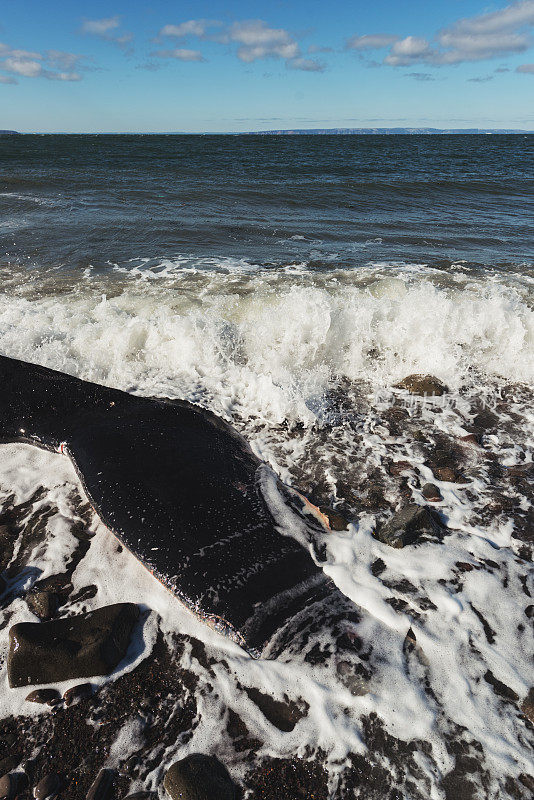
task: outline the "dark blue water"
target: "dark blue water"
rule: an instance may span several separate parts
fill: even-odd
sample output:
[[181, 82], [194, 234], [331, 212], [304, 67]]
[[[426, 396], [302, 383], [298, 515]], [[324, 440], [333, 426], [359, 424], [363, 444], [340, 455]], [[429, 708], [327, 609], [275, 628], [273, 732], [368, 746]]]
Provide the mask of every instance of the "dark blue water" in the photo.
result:
[[375, 262], [427, 264], [445, 268], [456, 261], [507, 269], [521, 269], [534, 261], [534, 135], [416, 136], [137, 136], [27, 135], [0, 137], [0, 257], [2, 265], [57, 266], [74, 270], [92, 265], [105, 270], [107, 264], [176, 257], [244, 259], [253, 264], [271, 266], [306, 263], [310, 268], [349, 267]]

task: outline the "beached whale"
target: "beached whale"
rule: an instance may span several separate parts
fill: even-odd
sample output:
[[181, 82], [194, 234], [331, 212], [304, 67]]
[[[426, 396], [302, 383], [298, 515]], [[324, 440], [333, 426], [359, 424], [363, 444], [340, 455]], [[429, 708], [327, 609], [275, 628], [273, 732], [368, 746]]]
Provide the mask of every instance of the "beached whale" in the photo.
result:
[[[281, 533], [261, 486], [269, 469], [253, 453], [246, 441], [228, 424], [210, 412], [184, 401], [140, 397], [87, 382], [43, 367], [0, 356], [0, 442], [24, 442], [68, 454], [93, 506], [108, 529], [160, 580], [195, 612], [233, 638], [253, 654], [277, 654], [265, 646], [274, 636], [289, 641], [288, 624], [320, 602], [324, 611], [312, 612], [313, 625], [334, 605], [340, 610], [348, 603], [322, 571], [307, 548], [290, 536]], [[290, 492], [277, 497], [292, 515]], [[311, 512], [308, 517], [311, 528], [320, 524]]]

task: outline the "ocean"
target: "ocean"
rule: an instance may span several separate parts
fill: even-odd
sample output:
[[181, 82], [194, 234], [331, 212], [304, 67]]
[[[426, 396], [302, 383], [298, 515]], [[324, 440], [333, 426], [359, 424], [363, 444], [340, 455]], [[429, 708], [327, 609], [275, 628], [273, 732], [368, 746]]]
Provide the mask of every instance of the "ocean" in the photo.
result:
[[[14, 589], [10, 624], [32, 618], [22, 598], [32, 585], [70, 567], [76, 597], [65, 606], [71, 614], [126, 599], [156, 610], [118, 681], [134, 671], [156, 645], [158, 624], [173, 657], [184, 659], [201, 685], [192, 737], [166, 744], [165, 757], [134, 778], [133, 788], [158, 788], [164, 766], [178, 753], [215, 751], [245, 787], [255, 785], [249, 770], [298, 758], [314, 762], [314, 797], [364, 798], [373, 780], [410, 798], [453, 798], [457, 780], [469, 780], [486, 798], [522, 797], [529, 760], [525, 725], [494, 687], [509, 687], [518, 704], [532, 686], [527, 607], [532, 609], [533, 454], [534, 450], [534, 135], [338, 136], [25, 135], [0, 137], [0, 353], [136, 394], [186, 399], [213, 411], [235, 426], [282, 480], [343, 519], [325, 543], [323, 569], [363, 614], [358, 635], [369, 647], [365, 687], [355, 694], [339, 684], [339, 674], [311, 674], [306, 663], [255, 662], [189, 615], [125, 551], [120, 554], [97, 519], [87, 555], [71, 566], [84, 491], [65, 458], [21, 445], [1, 445], [0, 506], [43, 533], [41, 543], [28, 550], [22, 577], [10, 574]], [[447, 529], [446, 539], [395, 550], [376, 540], [372, 532], [406, 502], [425, 503], [424, 483], [435, 484], [442, 499], [434, 505]], [[242, 686], [308, 707], [295, 728], [282, 734], [259, 713]], [[114, 767], [140, 751], [140, 725], [128, 720], [107, 749]], [[447, 387], [442, 396], [420, 398], [397, 386], [412, 373], [432, 374]], [[0, 700], [0, 717], [40, 715], [24, 702], [24, 693], [14, 689]], [[203, 641], [218, 666], [213, 669], [175, 643], [182, 632]], [[241, 719], [255, 747], [239, 747], [228, 720], [228, 707]], [[430, 742], [415, 759], [400, 759], [394, 742]], [[355, 756], [368, 758], [367, 784], [355, 778]], [[461, 741], [474, 766], [455, 762], [453, 741]], [[98, 678], [96, 688], [113, 692], [113, 681]], [[155, 758], [153, 740], [142, 759]]]

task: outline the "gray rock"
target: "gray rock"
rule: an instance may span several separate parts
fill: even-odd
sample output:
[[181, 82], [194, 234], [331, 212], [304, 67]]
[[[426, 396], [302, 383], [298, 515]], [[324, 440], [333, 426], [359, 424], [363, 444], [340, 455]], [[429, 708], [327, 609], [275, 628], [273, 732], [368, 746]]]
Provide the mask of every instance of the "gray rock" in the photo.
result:
[[447, 388], [440, 380], [435, 377], [430, 375], [413, 374], [408, 376], [394, 386], [405, 389], [411, 394], [425, 396], [425, 395], [436, 396], [440, 396], [447, 392]]
[[44, 620], [50, 619], [55, 613], [59, 604], [59, 597], [53, 592], [38, 590], [29, 593], [26, 598], [26, 602], [31, 612], [36, 615], [39, 619]]
[[110, 769], [101, 769], [95, 780], [87, 793], [86, 800], [108, 800], [113, 791], [115, 776], [114, 770]]
[[56, 773], [52, 773], [42, 778], [34, 788], [33, 795], [36, 800], [46, 800], [49, 798], [54, 798], [59, 791], [62, 785], [61, 778]]
[[164, 778], [164, 788], [172, 800], [235, 800], [235, 787], [226, 769], [216, 757], [199, 754], [193, 754], [171, 765]]
[[422, 489], [422, 494], [425, 499], [432, 502], [438, 502], [443, 499], [439, 489], [435, 484], [430, 483], [426, 483]]
[[133, 603], [123, 603], [104, 607], [85, 614], [41, 623], [18, 623], [9, 630], [10, 644], [8, 659], [8, 676], [10, 687], [16, 687], [34, 684], [53, 683], [74, 678], [84, 678], [109, 674], [123, 658], [127, 650], [133, 627], [139, 615], [139, 608]]
[[388, 521], [374, 532], [374, 536], [380, 541], [395, 548], [401, 548], [415, 542], [425, 534], [440, 535], [443, 527], [436, 512], [426, 506], [420, 506], [413, 504], [409, 504], [396, 513]]

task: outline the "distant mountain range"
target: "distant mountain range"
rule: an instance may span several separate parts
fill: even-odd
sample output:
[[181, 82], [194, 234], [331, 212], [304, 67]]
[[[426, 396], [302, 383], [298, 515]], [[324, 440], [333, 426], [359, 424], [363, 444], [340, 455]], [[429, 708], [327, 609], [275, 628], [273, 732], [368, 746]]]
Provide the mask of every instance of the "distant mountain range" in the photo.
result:
[[468, 129], [448, 129], [426, 128], [341, 128], [321, 129], [305, 129], [273, 130], [249, 132], [249, 135], [323, 135], [327, 134], [334, 135], [360, 134], [373, 135], [415, 135], [419, 134], [434, 135], [459, 134], [526, 134], [533, 133], [533, 131], [520, 130], [514, 129], [480, 129], [476, 128]]
[[17, 131], [9, 130], [0, 130], [0, 135], [9, 135], [18, 134], [18, 132]]

